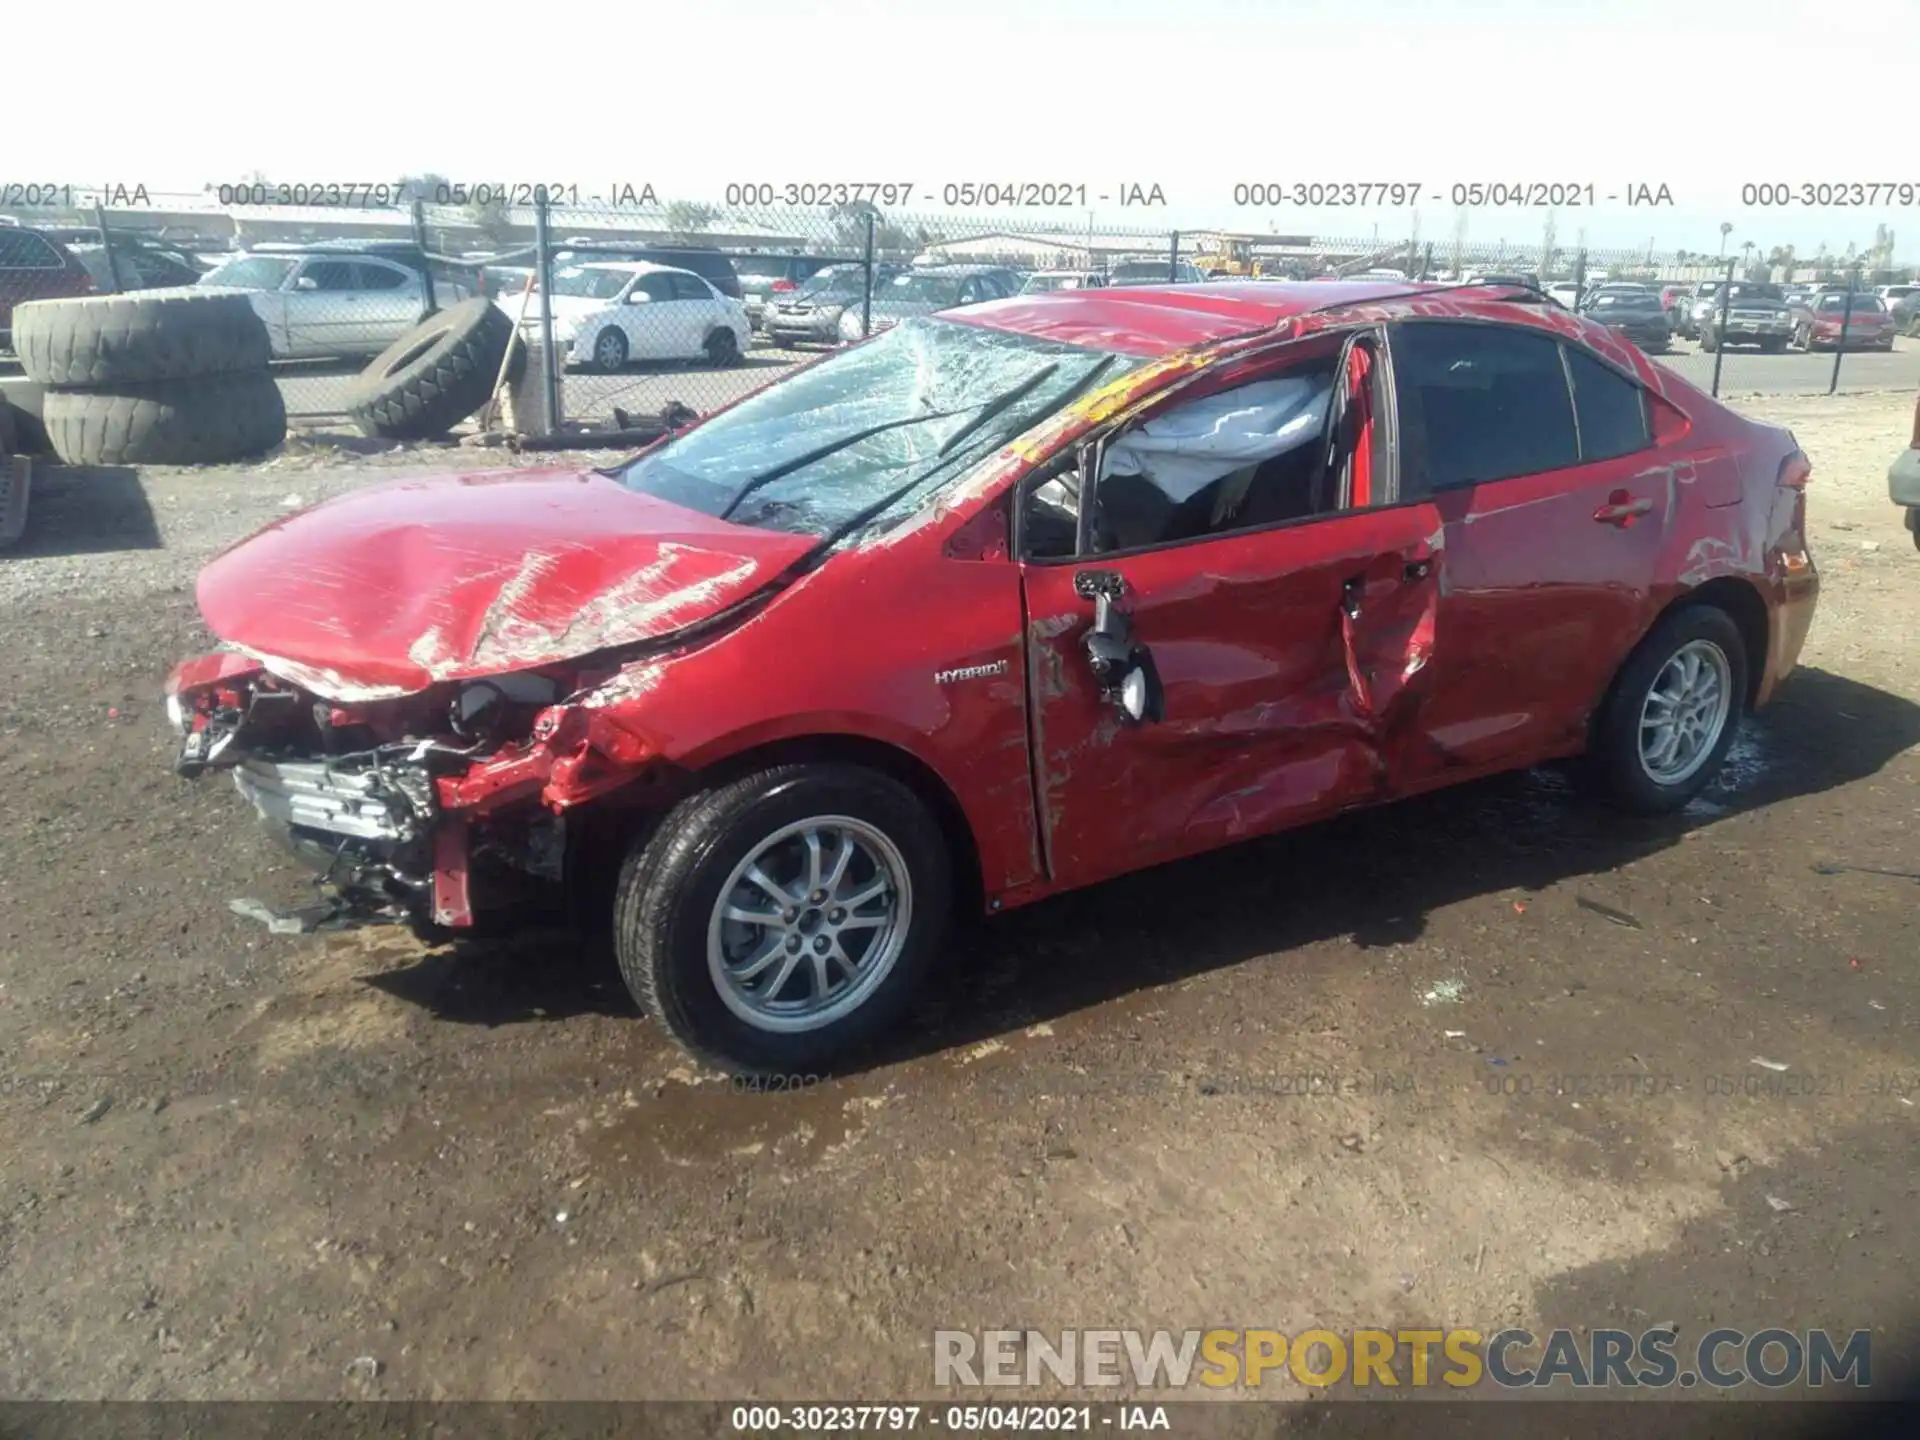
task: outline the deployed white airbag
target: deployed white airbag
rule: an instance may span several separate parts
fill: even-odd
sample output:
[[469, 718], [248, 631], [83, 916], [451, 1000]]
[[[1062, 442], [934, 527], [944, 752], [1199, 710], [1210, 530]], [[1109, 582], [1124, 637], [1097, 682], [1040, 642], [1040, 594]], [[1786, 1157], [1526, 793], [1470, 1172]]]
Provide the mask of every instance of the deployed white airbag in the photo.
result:
[[1224, 476], [1313, 442], [1323, 433], [1329, 409], [1331, 376], [1288, 376], [1247, 385], [1179, 405], [1115, 439], [1107, 449], [1102, 476], [1143, 475], [1177, 504]]

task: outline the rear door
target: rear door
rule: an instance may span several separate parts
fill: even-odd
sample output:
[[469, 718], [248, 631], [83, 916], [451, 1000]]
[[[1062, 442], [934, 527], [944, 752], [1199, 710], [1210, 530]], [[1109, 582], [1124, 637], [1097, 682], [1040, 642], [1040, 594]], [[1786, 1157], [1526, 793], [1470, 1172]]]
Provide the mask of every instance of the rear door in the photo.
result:
[[638, 360], [686, 359], [693, 354], [688, 316], [689, 304], [680, 299], [671, 270], [645, 272], [635, 280], [629, 292], [630, 316], [625, 316], [631, 357]]
[[425, 278], [408, 267], [381, 259], [364, 258], [354, 261], [358, 290], [360, 340], [372, 352], [385, 348], [420, 321], [425, 309]]
[[1440, 517], [1447, 584], [1439, 603], [1436, 673], [1421, 725], [1428, 749], [1419, 762], [1428, 780], [1441, 770], [1515, 766], [1582, 748], [1589, 713], [1652, 617], [1657, 569], [1673, 506], [1673, 474], [1653, 445], [1650, 401], [1638, 381], [1583, 348], [1530, 328], [1495, 323], [1411, 319], [1392, 326], [1390, 339], [1400, 436], [1399, 494], [1434, 504]]
[[282, 286], [291, 354], [309, 356], [350, 355], [366, 351], [366, 329], [361, 317], [361, 294], [352, 260], [310, 257], [303, 260]]
[[680, 343], [686, 347], [682, 353], [690, 356], [703, 353], [707, 337], [716, 329], [731, 329], [727, 302], [715, 289], [699, 276], [684, 271], [671, 275], [676, 310], [683, 326]]

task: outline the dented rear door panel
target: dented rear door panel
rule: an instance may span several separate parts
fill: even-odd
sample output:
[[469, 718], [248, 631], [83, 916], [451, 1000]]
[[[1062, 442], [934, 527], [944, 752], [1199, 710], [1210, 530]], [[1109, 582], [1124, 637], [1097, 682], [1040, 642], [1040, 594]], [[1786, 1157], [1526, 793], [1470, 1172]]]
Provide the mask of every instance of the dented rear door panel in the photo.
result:
[[1674, 467], [1655, 451], [1443, 492], [1434, 498], [1444, 523], [1445, 572], [1436, 673], [1425, 724], [1431, 748], [1417, 761], [1423, 773], [1520, 765], [1582, 748], [1588, 719], [1619, 665], [1658, 612], [1656, 580], [1674, 509]]
[[[1024, 567], [1036, 787], [1048, 865], [1056, 888], [1074, 886], [1270, 831], [1393, 793], [1395, 754], [1426, 683], [1440, 570], [1429, 540], [1439, 525], [1431, 506], [1409, 505], [1343, 515], [1140, 553]], [[1120, 606], [1156, 667], [1164, 694], [1161, 718], [1130, 725], [1100, 692], [1082, 648], [1092, 609], [1074, 590], [1074, 575], [1085, 568], [1114, 572], [1126, 585]]]

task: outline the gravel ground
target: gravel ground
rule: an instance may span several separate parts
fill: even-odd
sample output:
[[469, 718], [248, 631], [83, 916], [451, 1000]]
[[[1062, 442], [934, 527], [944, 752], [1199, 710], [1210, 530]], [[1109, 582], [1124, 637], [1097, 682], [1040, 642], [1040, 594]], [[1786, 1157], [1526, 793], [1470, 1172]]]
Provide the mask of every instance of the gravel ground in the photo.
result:
[[688, 1065], [632, 1009], [607, 954], [558, 936], [430, 949], [391, 929], [281, 938], [228, 912], [230, 898], [298, 903], [308, 882], [263, 843], [227, 786], [174, 780], [158, 688], [171, 661], [203, 644], [191, 580], [212, 552], [286, 510], [401, 471], [477, 466], [473, 451], [361, 454], [310, 442], [252, 468], [44, 475], [26, 545], [0, 567], [0, 941], [0, 1394], [20, 1398], [538, 1398], [930, 1395], [934, 1327], [1471, 1325], [1875, 1328], [1877, 1375], [1913, 1356], [1920, 1012], [1911, 879], [1815, 869], [1843, 864], [1919, 869], [1920, 644], [1913, 595], [1920, 562], [1884, 495], [1884, 470], [1911, 427], [1908, 395], [1756, 401], [1753, 413], [1791, 425], [1814, 460], [1812, 536], [1826, 585], [1801, 672], [1744, 736], [1722, 786], [1675, 820], [1635, 824], [1580, 808], [1547, 776], [1517, 776], [1252, 844], [1037, 907], [966, 933], [900, 1044], [860, 1074], [788, 1093], [749, 1095]]

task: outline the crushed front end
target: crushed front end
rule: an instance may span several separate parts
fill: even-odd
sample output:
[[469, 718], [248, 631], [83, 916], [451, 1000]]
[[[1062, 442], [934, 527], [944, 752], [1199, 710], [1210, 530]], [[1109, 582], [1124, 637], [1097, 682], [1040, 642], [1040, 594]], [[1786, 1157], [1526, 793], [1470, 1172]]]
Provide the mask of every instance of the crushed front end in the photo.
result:
[[270, 671], [263, 662], [238, 652], [220, 652], [180, 664], [167, 682], [167, 712], [181, 739], [176, 771], [189, 779], [224, 770], [273, 835], [317, 872], [322, 882], [355, 913], [458, 929], [474, 926], [477, 917], [529, 909], [562, 898], [568, 863], [569, 810], [646, 777], [653, 752], [605, 709], [577, 702], [610, 677], [537, 670], [441, 685], [416, 694], [347, 701], [329, 699]]

